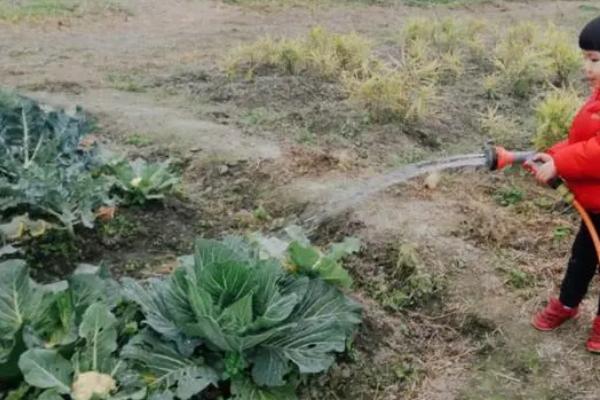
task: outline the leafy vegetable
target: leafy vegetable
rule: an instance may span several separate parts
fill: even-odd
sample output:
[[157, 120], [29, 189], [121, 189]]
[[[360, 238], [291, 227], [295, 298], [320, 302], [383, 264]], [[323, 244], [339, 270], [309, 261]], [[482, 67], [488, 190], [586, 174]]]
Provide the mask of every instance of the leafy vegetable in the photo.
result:
[[[69, 394], [73, 400], [91, 400], [95, 398], [104, 398], [115, 393], [118, 389], [116, 374], [127, 376], [124, 372], [125, 368], [120, 360], [116, 358], [117, 341], [116, 318], [105, 303], [94, 303], [86, 309], [79, 327], [79, 340], [73, 356], [69, 362], [58, 350], [51, 350], [36, 348], [28, 350], [20, 357], [19, 366], [27, 383], [35, 387], [43, 389], [50, 389], [61, 394]], [[146, 388], [139, 381], [137, 385], [123, 386], [123, 392], [129, 392], [125, 398], [145, 398]]]
[[20, 374], [16, 364], [20, 356], [27, 348], [60, 349], [69, 349], [78, 339], [77, 328], [83, 319], [86, 311], [91, 304], [100, 301], [112, 308], [120, 301], [113, 293], [116, 283], [112, 280], [100, 277], [97, 268], [75, 274], [66, 281], [44, 286], [37, 285], [30, 279], [24, 262], [20, 260], [11, 260], [0, 263], [0, 327], [0, 376], [4, 379], [14, 379]]
[[93, 227], [93, 223], [96, 217], [95, 212], [100, 206], [114, 203], [108, 194], [112, 185], [110, 180], [103, 176], [95, 177], [88, 173], [84, 173], [79, 164], [63, 168], [46, 164], [42, 166], [34, 165], [25, 170], [21, 170], [18, 178], [12, 180], [0, 178], [0, 193], [6, 199], [0, 203], [0, 212], [6, 213], [18, 207], [24, 207], [30, 210], [42, 213], [56, 220], [70, 232], [74, 234], [74, 225], [81, 223], [87, 227]]
[[[60, 226], [73, 235], [78, 224], [91, 228], [98, 217], [104, 219], [113, 217], [117, 199], [112, 196], [115, 190], [124, 195], [126, 203], [136, 203], [141, 204], [150, 199], [161, 199], [172, 190], [178, 179], [169, 169], [168, 162], [149, 164], [142, 160], [109, 162], [107, 151], [100, 146], [94, 136], [89, 134], [89, 126], [81, 109], [77, 108], [74, 112], [55, 110], [41, 105], [31, 99], [0, 91], [0, 224], [4, 239], [13, 242], [22, 238], [28, 233], [32, 236], [43, 234], [48, 227]], [[27, 230], [18, 222], [13, 222], [16, 214], [22, 215], [25, 210], [43, 221], [34, 228]]]
[[234, 400], [296, 400], [297, 398], [293, 387], [290, 385], [274, 388], [267, 388], [259, 387], [250, 380], [237, 380], [232, 383], [232, 392]]
[[179, 329], [186, 337], [200, 339], [204, 344], [204, 348], [225, 363], [222, 378], [235, 380], [252, 378], [256, 385], [283, 388], [286, 383], [286, 378], [291, 372], [314, 373], [325, 371], [334, 362], [334, 353], [343, 351], [348, 337], [359, 322], [359, 307], [338, 290], [320, 279], [288, 275], [278, 260], [272, 259], [261, 259], [253, 248], [239, 238], [230, 238], [222, 242], [200, 239], [196, 243], [193, 261], [175, 272], [169, 279], [161, 281], [153, 280], [147, 289], [131, 279], [124, 280], [125, 295], [147, 312], [146, 322], [149, 327], [171, 340]]
[[19, 373], [15, 366], [20, 354], [25, 349], [22, 335], [23, 330], [27, 323], [40, 319], [44, 308], [44, 300], [42, 292], [36, 290], [28, 275], [24, 262], [20, 260], [11, 260], [0, 263], [0, 377], [7, 378], [17, 377]]
[[[88, 134], [89, 129], [85, 116], [80, 108], [75, 109], [74, 112], [56, 111], [48, 107], [43, 107], [33, 100], [18, 95], [5, 93], [4, 96], [0, 96], [0, 151], [3, 166], [20, 164], [26, 169], [35, 163], [44, 164], [56, 158], [59, 165], [71, 165], [78, 162], [83, 162], [87, 166], [94, 161], [95, 153], [79, 151], [80, 143], [83, 137]], [[3, 173], [10, 176], [10, 170]]]
[[[10, 392], [13, 398], [57, 400], [69, 395], [72, 400], [110, 399], [117, 400], [171, 399], [188, 400], [212, 387], [230, 384], [232, 399], [295, 399], [294, 384], [298, 375], [323, 372], [332, 365], [336, 353], [344, 351], [348, 339], [360, 321], [360, 307], [337, 288], [315, 274], [310, 276], [289, 272], [278, 259], [261, 256], [257, 247], [240, 238], [232, 237], [221, 241], [198, 239], [193, 256], [181, 258], [183, 265], [166, 278], [151, 280], [143, 285], [131, 279], [124, 279], [121, 286], [111, 279], [103, 268], [82, 264], [67, 280], [45, 285], [38, 285], [30, 279], [24, 261], [12, 260], [0, 264], [0, 378], [17, 386], [23, 379], [27, 385]], [[332, 247], [326, 256], [336, 260], [348, 251], [347, 244]], [[146, 327], [137, 333], [136, 311], [143, 316]], [[317, 252], [310, 252], [311, 262], [323, 257]], [[304, 241], [300, 248], [312, 250]]]
[[179, 182], [179, 178], [171, 171], [169, 161], [158, 163], [149, 164], [144, 160], [139, 158], [131, 162], [123, 160], [112, 163], [109, 168], [110, 173], [116, 178], [116, 184], [119, 191], [123, 193], [125, 197], [125, 202], [129, 204], [143, 204], [149, 200], [163, 199], [165, 194], [171, 192]]
[[165, 341], [149, 330], [145, 330], [130, 341], [121, 354], [122, 357], [133, 362], [142, 370], [146, 380], [152, 389], [161, 392], [168, 392], [173, 390], [179, 399], [186, 400], [199, 393], [211, 384], [216, 386], [218, 382], [218, 376], [215, 370], [205, 365], [202, 358], [183, 353], [177, 349], [173, 342]]
[[66, 394], [70, 392], [70, 382], [74, 371], [70, 363], [54, 350], [36, 349], [32, 349], [24, 353], [21, 357], [19, 363], [19, 367], [24, 374], [24, 378], [30, 385], [45, 389], [54, 389], [59, 393]]
[[93, 170], [103, 163], [96, 146], [86, 147], [80, 145], [86, 141], [89, 129], [85, 118], [81, 110], [77, 109], [72, 113], [43, 108], [35, 101], [15, 95], [9, 96], [0, 96], [0, 197], [0, 215], [9, 216], [16, 210], [25, 209], [58, 221], [63, 226], [72, 233], [74, 224], [82, 222], [85, 226], [92, 226], [95, 210], [102, 205], [109, 205], [113, 203], [108, 194], [112, 184], [106, 177], [94, 175]]
[[342, 242], [332, 244], [325, 254], [316, 247], [312, 245], [300, 227], [296, 226], [290, 226], [285, 229], [285, 235], [283, 239], [272, 237], [266, 237], [256, 234], [251, 237], [251, 242], [255, 244], [263, 257], [273, 257], [285, 263], [289, 269], [300, 274], [319, 278], [333, 285], [345, 288], [349, 288], [353, 284], [350, 276], [340, 263], [341, 259], [360, 250], [360, 242], [355, 238], [347, 238]]

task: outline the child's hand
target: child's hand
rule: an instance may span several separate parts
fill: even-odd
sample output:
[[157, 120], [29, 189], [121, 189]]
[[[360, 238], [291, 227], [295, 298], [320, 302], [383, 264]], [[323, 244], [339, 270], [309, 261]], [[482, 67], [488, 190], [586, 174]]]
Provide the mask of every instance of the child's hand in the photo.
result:
[[557, 170], [553, 158], [549, 154], [545, 153], [538, 153], [532, 158], [531, 162], [542, 162], [543, 164], [534, 168], [535, 174], [536, 179], [540, 182], [545, 184], [546, 183], [557, 176]]

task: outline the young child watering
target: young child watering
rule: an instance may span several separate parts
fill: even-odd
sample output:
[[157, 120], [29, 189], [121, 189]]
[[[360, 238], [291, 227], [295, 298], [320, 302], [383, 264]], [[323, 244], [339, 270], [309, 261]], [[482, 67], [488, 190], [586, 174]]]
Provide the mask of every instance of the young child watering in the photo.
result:
[[[546, 182], [558, 176], [562, 178], [576, 199], [588, 212], [596, 229], [600, 232], [600, 16], [587, 24], [581, 32], [579, 38], [579, 45], [583, 53], [585, 75], [591, 86], [592, 94], [575, 116], [567, 139], [552, 146], [547, 152], [537, 154], [533, 160], [543, 163], [537, 168], [536, 177], [539, 181]], [[578, 316], [579, 306], [598, 267], [598, 257], [589, 232], [583, 222], [575, 238], [564, 278], [561, 285], [559, 297], [550, 299], [549, 304], [533, 317], [532, 323], [535, 328], [544, 331], [549, 331], [558, 327], [568, 320]], [[600, 354], [600, 303], [586, 344], [589, 351]]]

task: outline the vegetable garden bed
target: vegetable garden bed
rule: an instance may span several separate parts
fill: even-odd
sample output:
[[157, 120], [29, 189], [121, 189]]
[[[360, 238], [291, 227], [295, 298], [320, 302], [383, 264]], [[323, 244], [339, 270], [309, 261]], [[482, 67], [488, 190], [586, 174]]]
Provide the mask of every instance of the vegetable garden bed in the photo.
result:
[[[172, 207], [155, 206], [173, 197], [181, 181], [167, 160], [151, 164], [142, 159], [130, 160], [111, 154], [90, 131], [90, 125], [80, 109], [72, 113], [48, 108], [32, 100], [4, 92], [0, 100], [0, 202], [2, 243], [0, 269], [0, 380], [6, 399], [77, 400], [104, 399], [189, 399], [193, 398], [292, 399], [304, 375], [324, 372], [334, 363], [336, 353], [343, 353], [361, 319], [361, 307], [344, 292], [353, 282], [340, 263], [343, 257], [360, 249], [358, 241], [349, 238], [321, 250], [311, 245], [299, 227], [289, 227], [275, 236], [252, 235], [193, 239], [193, 251], [174, 260], [172, 269], [150, 279], [113, 278], [108, 265], [78, 264], [76, 269], [46, 268], [48, 247], [67, 244], [73, 252], [88, 252], [90, 238], [103, 238], [92, 258], [112, 259], [101, 251], [135, 234], [144, 219], [127, 217], [160, 211], [165, 218]], [[187, 223], [184, 215], [176, 224]], [[168, 229], [170, 221], [163, 221], [162, 226]], [[29, 277], [32, 267], [36, 280]]]

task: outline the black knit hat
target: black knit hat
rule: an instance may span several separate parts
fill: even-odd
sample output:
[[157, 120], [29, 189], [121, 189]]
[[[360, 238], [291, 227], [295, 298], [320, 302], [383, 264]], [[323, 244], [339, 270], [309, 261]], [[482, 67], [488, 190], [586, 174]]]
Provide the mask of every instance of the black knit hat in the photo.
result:
[[580, 34], [579, 39], [579, 45], [582, 50], [595, 51], [600, 51], [600, 17], [597, 17], [588, 23], [583, 29]]

